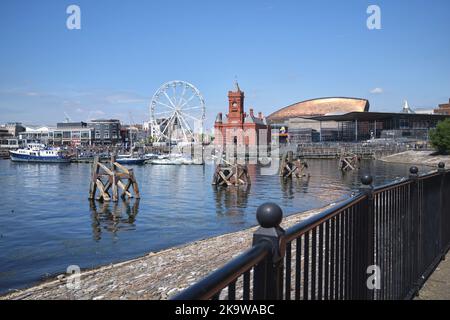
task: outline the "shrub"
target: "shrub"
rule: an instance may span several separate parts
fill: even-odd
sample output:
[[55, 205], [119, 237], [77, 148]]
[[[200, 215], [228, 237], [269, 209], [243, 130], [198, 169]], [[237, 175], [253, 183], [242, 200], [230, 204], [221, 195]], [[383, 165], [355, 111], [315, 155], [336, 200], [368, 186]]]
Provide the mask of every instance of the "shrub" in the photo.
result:
[[430, 131], [430, 139], [431, 143], [433, 146], [439, 153], [444, 154], [449, 154], [450, 152], [450, 118], [448, 118], [443, 121], [441, 121], [438, 123], [436, 128]]

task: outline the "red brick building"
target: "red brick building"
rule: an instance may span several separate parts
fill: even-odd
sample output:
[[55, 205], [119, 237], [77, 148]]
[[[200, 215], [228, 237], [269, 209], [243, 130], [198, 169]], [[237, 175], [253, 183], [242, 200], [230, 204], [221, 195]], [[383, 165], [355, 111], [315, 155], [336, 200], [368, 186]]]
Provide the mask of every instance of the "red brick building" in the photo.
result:
[[236, 91], [228, 91], [229, 109], [228, 113], [224, 119], [221, 112], [218, 114], [214, 126], [215, 144], [225, 147], [230, 144], [240, 146], [258, 146], [262, 144], [268, 144], [270, 141], [270, 126], [268, 126], [265, 118], [260, 111], [256, 117], [252, 108], [250, 109], [248, 115], [245, 111], [244, 106], [244, 92], [240, 90], [238, 83], [236, 81], [235, 88]]
[[448, 104], [440, 104], [437, 110], [436, 108], [434, 111], [435, 114], [450, 115], [450, 98]]

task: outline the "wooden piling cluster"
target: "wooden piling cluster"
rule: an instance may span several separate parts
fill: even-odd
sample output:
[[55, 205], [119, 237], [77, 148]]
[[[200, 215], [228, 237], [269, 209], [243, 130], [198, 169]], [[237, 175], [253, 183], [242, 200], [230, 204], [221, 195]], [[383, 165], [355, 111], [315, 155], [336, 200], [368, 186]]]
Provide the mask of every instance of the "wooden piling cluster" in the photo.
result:
[[289, 151], [283, 155], [280, 166], [279, 171], [279, 176], [286, 178], [293, 177], [300, 178], [306, 175], [304, 172], [305, 172], [308, 167], [307, 163], [300, 160], [301, 159], [294, 160], [293, 153], [292, 151]]
[[356, 154], [352, 153], [342, 153], [340, 154], [339, 163], [339, 169], [343, 171], [346, 171], [359, 169], [359, 158]]
[[219, 164], [216, 168], [213, 178], [212, 184], [220, 186], [224, 185], [229, 186], [246, 185], [250, 185], [251, 183], [250, 177], [246, 166], [237, 164], [233, 165], [225, 165]]
[[[133, 189], [134, 196], [136, 199], [140, 199], [139, 187], [136, 179], [134, 175], [133, 169], [128, 169], [116, 162], [116, 157], [112, 155], [109, 167], [99, 161], [98, 155], [94, 160], [92, 167], [91, 181], [90, 184], [89, 199], [93, 200], [94, 199], [102, 201], [110, 201], [117, 202], [119, 198], [119, 189], [123, 190], [120, 198], [124, 199], [129, 198], [133, 198], [130, 188]], [[96, 197], [97, 190], [99, 191], [99, 195]], [[110, 196], [110, 189], [112, 194]]]

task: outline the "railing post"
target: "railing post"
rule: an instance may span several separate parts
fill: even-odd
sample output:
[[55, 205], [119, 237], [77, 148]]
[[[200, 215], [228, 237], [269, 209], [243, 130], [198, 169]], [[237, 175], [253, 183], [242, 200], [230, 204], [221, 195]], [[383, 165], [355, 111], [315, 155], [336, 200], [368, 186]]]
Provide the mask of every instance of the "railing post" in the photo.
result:
[[416, 166], [412, 166], [409, 171], [410, 171], [409, 177], [412, 182], [410, 189], [410, 202], [412, 226], [411, 231], [411, 254], [412, 266], [413, 284], [413, 290], [417, 296], [420, 285], [420, 276], [419, 272], [420, 268], [419, 266], [421, 261], [420, 253], [420, 249], [419, 242], [421, 237], [420, 218], [419, 216], [420, 212], [419, 208], [420, 202], [418, 180], [419, 175], [418, 174], [419, 170]]
[[277, 205], [273, 203], [266, 203], [257, 208], [256, 218], [261, 227], [253, 234], [253, 245], [263, 242], [268, 242], [272, 248], [271, 252], [267, 258], [256, 266], [254, 270], [254, 275], [253, 294], [254, 300], [281, 300], [283, 297], [283, 261], [286, 245], [284, 239], [285, 232], [280, 226], [283, 216], [282, 209]]
[[[365, 175], [361, 177], [361, 183], [360, 192], [366, 195], [365, 206], [362, 217], [359, 218], [362, 220], [362, 241], [367, 245], [363, 246], [365, 260], [360, 268], [365, 268], [360, 270], [362, 273], [361, 281], [360, 285], [362, 286], [361, 291], [361, 298], [365, 300], [373, 300], [375, 296], [374, 291], [376, 288], [375, 283], [370, 287], [367, 279], [368, 275], [367, 272], [369, 268], [375, 265], [374, 257], [375, 257], [374, 251], [375, 249], [374, 244], [375, 240], [374, 227], [374, 207], [373, 184], [372, 186], [373, 179], [371, 175]], [[375, 279], [377, 282], [379, 279]]]
[[445, 231], [446, 233], [445, 227], [446, 227], [444, 215], [446, 214], [444, 206], [444, 202], [445, 174], [446, 172], [445, 167], [445, 163], [441, 161], [438, 165], [438, 172], [439, 172], [441, 176], [440, 193], [440, 201], [439, 228], [439, 249], [441, 253], [441, 260], [444, 260], [446, 252], [445, 253], [446, 245], [444, 239]]

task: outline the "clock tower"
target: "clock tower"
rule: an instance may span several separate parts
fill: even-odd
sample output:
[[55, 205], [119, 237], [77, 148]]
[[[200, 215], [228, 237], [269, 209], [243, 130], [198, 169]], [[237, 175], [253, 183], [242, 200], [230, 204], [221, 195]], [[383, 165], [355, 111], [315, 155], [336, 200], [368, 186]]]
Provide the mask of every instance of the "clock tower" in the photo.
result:
[[228, 91], [228, 102], [229, 100], [228, 114], [224, 118], [221, 112], [217, 116], [214, 126], [215, 144], [223, 147], [227, 145], [248, 146], [253, 146], [257, 148], [262, 144], [267, 145], [270, 141], [270, 127], [260, 112], [256, 117], [252, 107], [249, 109], [249, 113], [246, 113], [244, 107], [244, 93], [239, 87], [237, 80], [235, 83], [235, 91]]
[[229, 107], [228, 119], [230, 123], [243, 123], [244, 121], [244, 92], [241, 91], [237, 82], [236, 80], [235, 85], [235, 87], [236, 91], [229, 91], [228, 93]]

